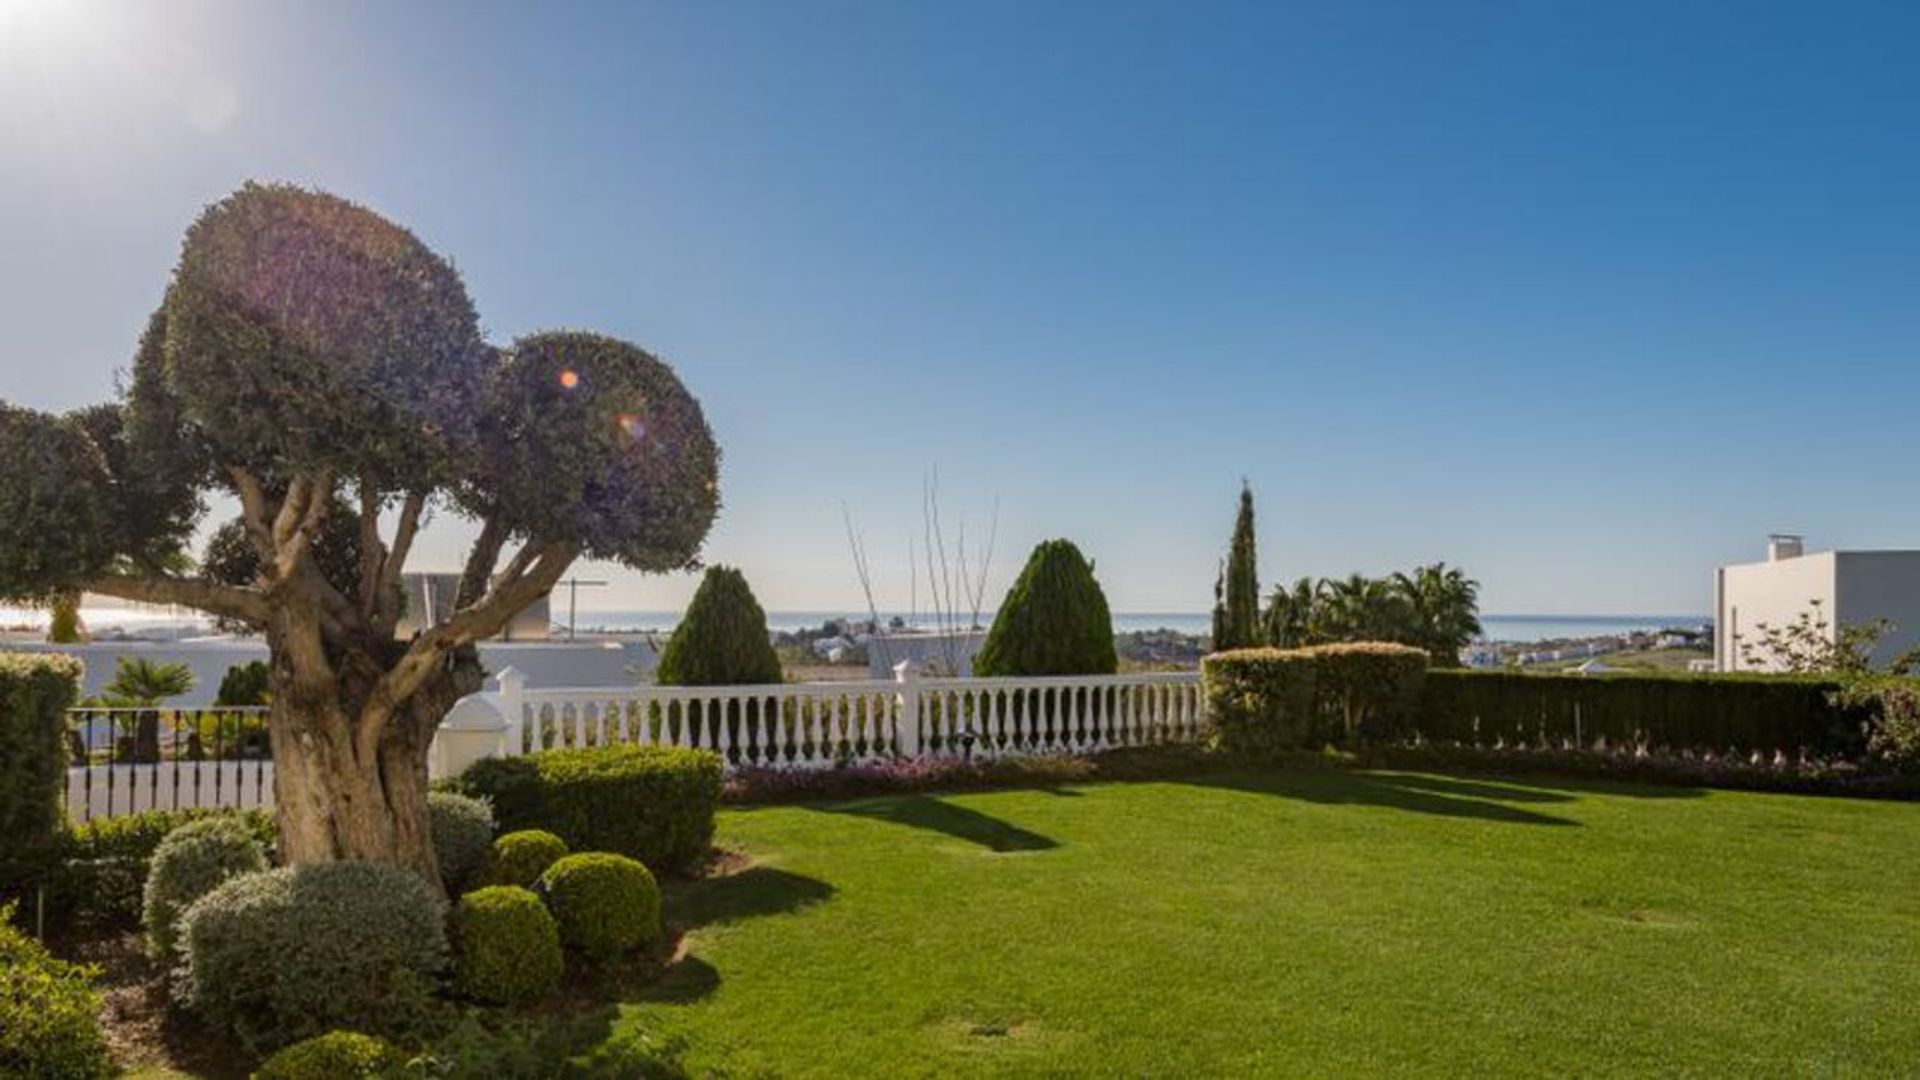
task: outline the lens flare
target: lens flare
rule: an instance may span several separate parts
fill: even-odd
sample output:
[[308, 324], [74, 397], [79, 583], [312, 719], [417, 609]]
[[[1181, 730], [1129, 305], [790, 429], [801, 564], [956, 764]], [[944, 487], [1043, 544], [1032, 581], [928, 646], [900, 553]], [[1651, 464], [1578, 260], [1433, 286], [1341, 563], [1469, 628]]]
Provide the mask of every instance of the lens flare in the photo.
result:
[[578, 372], [570, 368], [566, 368], [561, 371], [558, 377], [559, 385], [566, 390], [572, 390], [578, 387], [581, 380]]
[[646, 428], [643, 418], [637, 414], [627, 413], [619, 415], [617, 419], [618, 424], [627, 437], [635, 441], [639, 441], [645, 438]]

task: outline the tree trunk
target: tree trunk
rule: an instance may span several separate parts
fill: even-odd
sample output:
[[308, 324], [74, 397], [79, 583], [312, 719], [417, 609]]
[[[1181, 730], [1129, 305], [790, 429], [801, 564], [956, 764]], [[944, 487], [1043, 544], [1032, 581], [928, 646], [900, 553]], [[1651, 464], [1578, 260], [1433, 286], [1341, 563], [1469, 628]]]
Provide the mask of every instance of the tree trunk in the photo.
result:
[[[290, 665], [276, 655], [269, 723], [282, 862], [291, 865], [349, 859], [404, 865], [441, 889], [428, 812], [427, 754], [437, 726], [455, 700], [481, 685], [477, 657], [470, 647], [455, 654], [455, 663], [389, 712], [371, 743], [354, 738], [366, 706], [353, 692], [358, 680], [348, 677], [321, 683], [294, 678]], [[378, 670], [375, 657], [358, 655], [341, 669]]]

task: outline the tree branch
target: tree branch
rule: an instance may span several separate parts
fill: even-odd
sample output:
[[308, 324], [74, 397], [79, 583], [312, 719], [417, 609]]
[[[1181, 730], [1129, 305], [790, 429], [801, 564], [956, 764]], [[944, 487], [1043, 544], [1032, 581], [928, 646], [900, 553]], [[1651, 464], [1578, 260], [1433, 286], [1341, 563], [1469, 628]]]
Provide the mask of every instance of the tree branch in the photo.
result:
[[218, 615], [259, 624], [265, 624], [269, 610], [265, 596], [258, 590], [242, 586], [230, 586], [202, 578], [181, 578], [164, 575], [142, 576], [107, 573], [95, 576], [84, 584], [86, 591], [144, 603], [182, 605]]
[[377, 738], [379, 728], [395, 715], [398, 706], [421, 687], [454, 650], [497, 634], [515, 614], [549, 592], [578, 556], [578, 545], [569, 540], [547, 543], [539, 551], [530, 569], [510, 580], [503, 577], [483, 598], [417, 636], [399, 661], [377, 683], [361, 712], [359, 737], [363, 739]]
[[363, 476], [358, 485], [360, 509], [360, 549], [359, 608], [363, 617], [372, 620], [378, 609], [378, 589], [386, 554], [380, 535], [378, 518], [381, 506], [381, 499], [375, 486]]
[[261, 482], [248, 470], [235, 466], [227, 470], [242, 501], [242, 521], [264, 566], [274, 564], [275, 555], [271, 532], [268, 523], [268, 501]]
[[495, 516], [486, 519], [469, 555], [456, 599], [456, 609], [463, 608], [478, 602], [489, 587], [500, 553], [509, 537], [507, 527]]
[[376, 625], [385, 627], [388, 635], [399, 614], [397, 596], [405, 566], [422, 519], [426, 503], [425, 492], [414, 492], [407, 495], [402, 505], [391, 550], [387, 553], [376, 582], [376, 592], [373, 607]]

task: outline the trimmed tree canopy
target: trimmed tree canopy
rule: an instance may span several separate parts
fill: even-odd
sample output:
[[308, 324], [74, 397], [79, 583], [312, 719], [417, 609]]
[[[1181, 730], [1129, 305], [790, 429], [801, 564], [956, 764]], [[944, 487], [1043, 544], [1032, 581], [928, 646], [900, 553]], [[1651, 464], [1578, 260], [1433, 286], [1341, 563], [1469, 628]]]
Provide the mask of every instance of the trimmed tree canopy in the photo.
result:
[[[0, 599], [36, 601], [58, 591], [88, 591], [139, 601], [186, 605], [264, 633], [270, 650], [270, 723], [282, 851], [293, 864], [350, 858], [403, 864], [436, 881], [425, 801], [427, 745], [447, 708], [481, 680], [475, 644], [495, 634], [585, 555], [654, 571], [691, 566], [718, 510], [718, 452], [699, 405], [666, 364], [634, 345], [589, 332], [535, 334], [502, 351], [483, 342], [475, 309], [452, 265], [403, 228], [348, 200], [291, 186], [249, 184], [206, 209], [188, 231], [171, 281], [137, 348], [122, 400], [59, 418], [0, 404]], [[452, 614], [397, 642], [408, 556], [431, 507], [478, 521]], [[197, 576], [186, 548], [212, 492], [235, 497], [241, 515], [214, 534]]]
[[572, 538], [587, 557], [618, 561], [640, 570], [659, 571], [686, 569], [718, 512], [718, 451], [699, 405], [664, 363], [643, 350], [613, 338], [585, 332], [547, 332], [518, 339], [494, 373], [486, 395], [482, 468], [469, 498], [483, 514], [495, 514], [516, 533], [541, 538]]
[[1069, 540], [1055, 539], [1038, 544], [999, 610], [984, 645], [974, 661], [974, 672], [984, 676], [1039, 676], [1113, 673], [1118, 668], [1109, 605], [1093, 573], [1094, 567]]
[[718, 565], [708, 569], [687, 610], [662, 653], [655, 680], [662, 685], [748, 685], [782, 682], [782, 666], [770, 639], [765, 614], [740, 570]]

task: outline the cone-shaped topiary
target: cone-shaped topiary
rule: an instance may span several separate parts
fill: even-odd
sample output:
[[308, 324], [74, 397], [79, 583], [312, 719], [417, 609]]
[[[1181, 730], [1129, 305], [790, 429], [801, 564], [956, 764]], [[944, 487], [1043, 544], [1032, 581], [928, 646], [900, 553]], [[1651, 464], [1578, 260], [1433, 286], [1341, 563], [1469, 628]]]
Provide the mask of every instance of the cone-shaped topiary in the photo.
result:
[[974, 673], [984, 676], [1039, 676], [1113, 673], [1117, 666], [1111, 617], [1107, 601], [1093, 573], [1093, 565], [1069, 540], [1055, 539], [1038, 544], [1001, 606], [984, 645], [974, 661]]
[[739, 569], [715, 565], [708, 569], [685, 614], [665, 647], [655, 677], [660, 685], [737, 685], [779, 683], [783, 670], [768, 633], [765, 614]]

